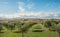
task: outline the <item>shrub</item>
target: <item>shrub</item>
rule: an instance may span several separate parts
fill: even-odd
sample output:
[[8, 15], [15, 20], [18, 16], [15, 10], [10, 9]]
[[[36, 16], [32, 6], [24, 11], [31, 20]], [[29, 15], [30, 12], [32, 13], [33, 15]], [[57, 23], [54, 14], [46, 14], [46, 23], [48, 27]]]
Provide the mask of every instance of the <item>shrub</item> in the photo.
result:
[[45, 30], [43, 30], [41, 25], [37, 25], [33, 27], [32, 30], [34, 32], [41, 32]]
[[31, 31], [35, 32], [43, 32], [45, 30], [39, 29], [35, 29]]
[[21, 31], [14, 31], [16, 32], [12, 32], [15, 33], [21, 33]]
[[33, 27], [33, 29], [41, 29], [43, 28], [39, 25], [35, 25], [37, 26]]
[[48, 29], [51, 31], [57, 31], [51, 27], [51, 28]]

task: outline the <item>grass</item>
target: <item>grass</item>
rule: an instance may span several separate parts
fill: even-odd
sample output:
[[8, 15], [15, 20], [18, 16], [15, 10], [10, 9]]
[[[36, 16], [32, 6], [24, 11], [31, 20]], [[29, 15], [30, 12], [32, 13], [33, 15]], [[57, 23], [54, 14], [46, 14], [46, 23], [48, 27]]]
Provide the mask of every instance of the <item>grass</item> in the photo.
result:
[[[58, 36], [57, 32], [27, 32], [29, 33], [25, 33], [25, 37], [58, 37]], [[4, 37], [22, 37], [22, 34], [20, 33], [15, 33], [8, 31], [4, 33], [3, 32], [1, 36]]]
[[22, 33], [15, 33], [8, 31], [4, 33], [3, 32], [1, 36], [4, 37], [22, 37], [21, 34]]
[[58, 37], [58, 36], [57, 32], [30, 32], [26, 34], [30, 37]]

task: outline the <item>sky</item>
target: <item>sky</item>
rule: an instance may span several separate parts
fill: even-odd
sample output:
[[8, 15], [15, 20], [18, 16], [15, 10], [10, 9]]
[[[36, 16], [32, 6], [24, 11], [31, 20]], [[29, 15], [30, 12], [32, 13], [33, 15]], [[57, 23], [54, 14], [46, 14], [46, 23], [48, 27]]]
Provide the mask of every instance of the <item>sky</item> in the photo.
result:
[[60, 0], [0, 0], [0, 17], [5, 18], [19, 18], [17, 17], [24, 18], [60, 18]]

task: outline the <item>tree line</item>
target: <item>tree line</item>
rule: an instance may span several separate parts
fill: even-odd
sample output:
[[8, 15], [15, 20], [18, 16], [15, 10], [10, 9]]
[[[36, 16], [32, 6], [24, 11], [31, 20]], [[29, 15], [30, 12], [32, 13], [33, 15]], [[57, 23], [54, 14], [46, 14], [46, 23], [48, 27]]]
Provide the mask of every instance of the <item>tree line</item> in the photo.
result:
[[[17, 21], [13, 22], [10, 22], [6, 23], [2, 22], [4, 23], [0, 23], [0, 35], [3, 29], [3, 27], [8, 28], [6, 29], [11, 30], [11, 32], [15, 29], [16, 25], [18, 27], [18, 31], [22, 33], [22, 37], [26, 36], [24, 34], [28, 32], [26, 31], [30, 30], [28, 29], [37, 24], [37, 22], [27, 22], [21, 21], [23, 22]], [[40, 23], [43, 25], [45, 25], [43, 26], [49, 29], [49, 31], [52, 29], [57, 32], [58, 32], [59, 36], [60, 37], [60, 20], [56, 20], [50, 19], [52, 20], [44, 20]]]

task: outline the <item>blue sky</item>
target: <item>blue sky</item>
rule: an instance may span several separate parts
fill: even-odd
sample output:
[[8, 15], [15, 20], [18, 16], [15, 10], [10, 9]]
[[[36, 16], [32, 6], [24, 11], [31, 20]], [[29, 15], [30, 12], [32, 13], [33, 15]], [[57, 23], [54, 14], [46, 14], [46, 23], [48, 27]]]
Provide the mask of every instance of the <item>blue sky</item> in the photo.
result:
[[53, 16], [55, 18], [59, 18], [60, 14], [59, 16], [60, 12], [60, 0], [0, 0], [0, 17], [11, 18], [15, 18], [19, 17], [24, 18], [42, 18], [47, 16], [48, 18], [48, 16], [52, 17]]

